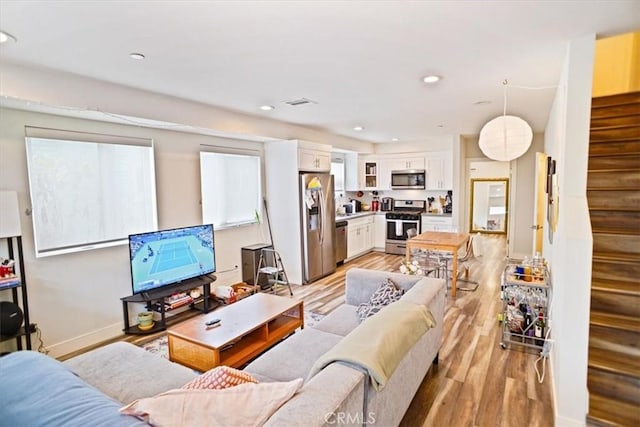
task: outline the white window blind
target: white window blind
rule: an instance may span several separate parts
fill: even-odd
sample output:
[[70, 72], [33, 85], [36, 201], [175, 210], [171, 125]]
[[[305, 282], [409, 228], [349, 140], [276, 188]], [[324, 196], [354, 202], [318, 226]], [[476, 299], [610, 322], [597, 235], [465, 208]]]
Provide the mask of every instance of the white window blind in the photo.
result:
[[216, 229], [254, 223], [257, 222], [256, 214], [261, 212], [261, 180], [260, 157], [256, 155], [248, 155], [204, 152], [200, 152], [202, 205], [203, 223], [212, 223]]
[[36, 252], [37, 257], [73, 252], [126, 243], [129, 234], [157, 230], [156, 190], [153, 145], [151, 140], [104, 135], [89, 134], [28, 127], [26, 141], [28, 168]]

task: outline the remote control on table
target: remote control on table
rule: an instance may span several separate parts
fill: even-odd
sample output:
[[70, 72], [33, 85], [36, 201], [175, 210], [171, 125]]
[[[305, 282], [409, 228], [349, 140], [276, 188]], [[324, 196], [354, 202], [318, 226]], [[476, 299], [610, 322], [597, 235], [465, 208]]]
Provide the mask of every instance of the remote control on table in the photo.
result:
[[212, 319], [206, 322], [205, 323], [206, 326], [212, 326], [217, 324], [220, 323], [221, 320], [219, 319]]

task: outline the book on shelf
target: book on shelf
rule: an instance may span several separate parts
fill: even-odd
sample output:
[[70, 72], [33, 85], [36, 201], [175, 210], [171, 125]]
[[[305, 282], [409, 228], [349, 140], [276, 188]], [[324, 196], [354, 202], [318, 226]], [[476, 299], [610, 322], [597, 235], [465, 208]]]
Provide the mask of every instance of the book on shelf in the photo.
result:
[[18, 286], [21, 282], [19, 277], [17, 276], [10, 276], [12, 277], [8, 277], [0, 278], [0, 289], [5, 289], [12, 288]]
[[162, 310], [162, 304], [164, 304], [164, 309], [167, 310], [175, 309], [176, 308], [187, 305], [193, 302], [193, 298], [187, 295], [183, 298], [174, 300], [170, 302], [168, 299], [163, 302], [161, 301], [156, 302], [154, 305], [157, 310]]

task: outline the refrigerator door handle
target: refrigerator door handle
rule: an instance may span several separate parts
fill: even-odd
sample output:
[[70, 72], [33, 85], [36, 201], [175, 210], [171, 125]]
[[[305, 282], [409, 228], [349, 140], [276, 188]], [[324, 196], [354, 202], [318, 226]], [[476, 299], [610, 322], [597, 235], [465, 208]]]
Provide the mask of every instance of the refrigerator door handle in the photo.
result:
[[319, 220], [318, 222], [320, 230], [319, 231], [319, 241], [321, 245], [324, 241], [324, 228], [323, 224], [324, 218], [324, 202], [325, 204], [324, 196], [322, 188], [318, 193], [320, 203], [319, 204], [319, 209], [320, 211], [318, 216]]

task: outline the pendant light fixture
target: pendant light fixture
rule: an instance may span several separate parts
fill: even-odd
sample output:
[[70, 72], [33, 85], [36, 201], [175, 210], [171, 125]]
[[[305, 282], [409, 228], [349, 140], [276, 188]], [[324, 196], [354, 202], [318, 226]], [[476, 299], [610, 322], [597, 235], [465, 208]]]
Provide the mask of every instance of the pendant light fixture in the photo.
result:
[[508, 115], [506, 114], [507, 104], [507, 86], [508, 82], [505, 78], [503, 82], [504, 92], [504, 102], [503, 115], [495, 118], [484, 125], [480, 132], [479, 141], [479, 146], [482, 152], [490, 159], [500, 161], [511, 161], [523, 155], [529, 148], [531, 144], [533, 135], [532, 130], [528, 123], [520, 117]]

